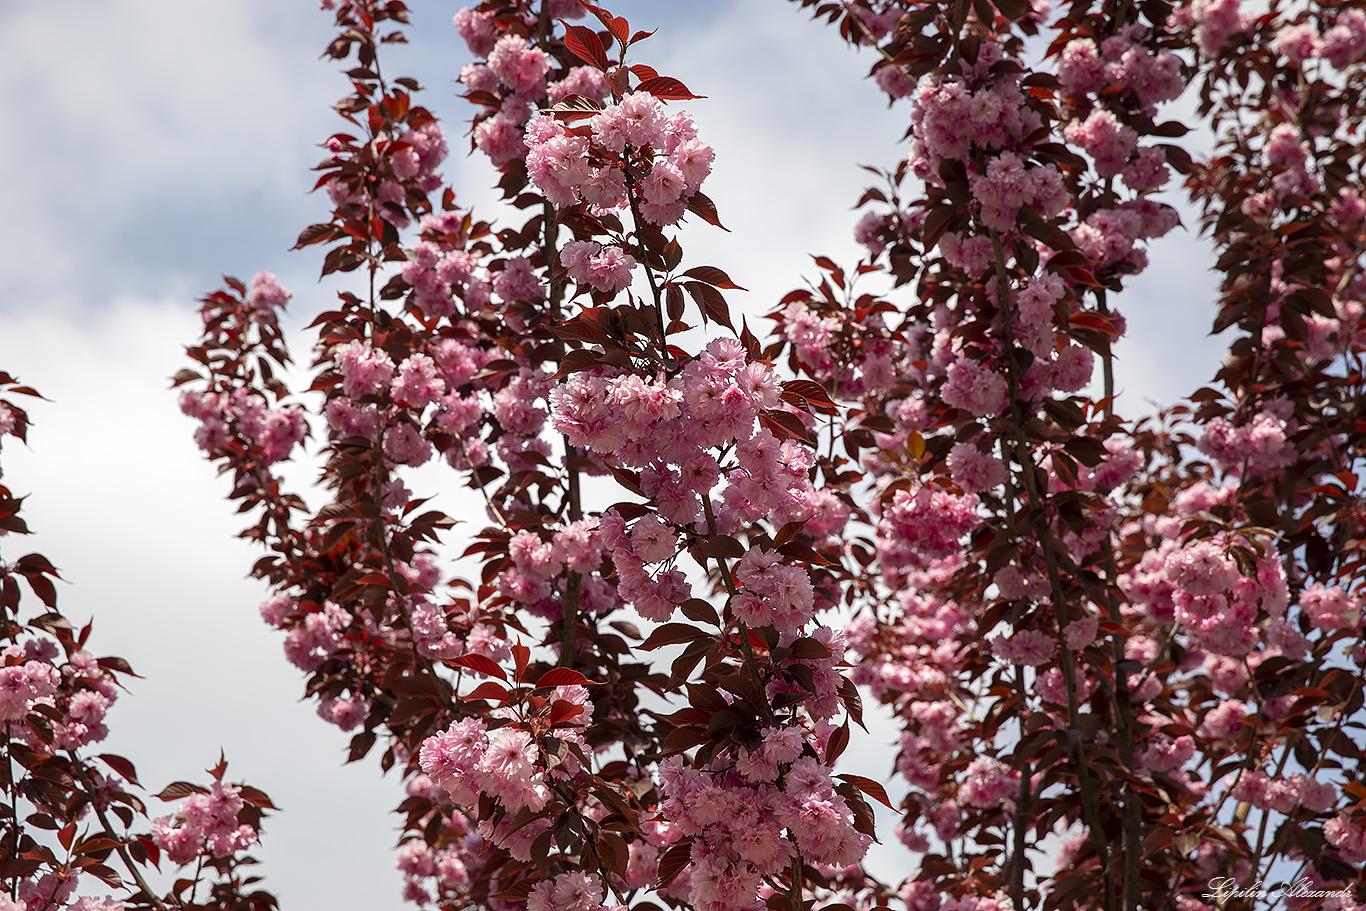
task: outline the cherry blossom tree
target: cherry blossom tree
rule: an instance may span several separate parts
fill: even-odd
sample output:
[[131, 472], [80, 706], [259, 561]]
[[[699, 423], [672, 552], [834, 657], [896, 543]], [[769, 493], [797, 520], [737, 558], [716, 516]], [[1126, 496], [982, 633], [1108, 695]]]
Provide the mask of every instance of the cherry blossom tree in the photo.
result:
[[[692, 121], [689, 73], [661, 74], [648, 61], [653, 34], [583, 0], [486, 0], [453, 19], [475, 60], [458, 77], [474, 113], [468, 148], [499, 172], [506, 225], [465, 208], [442, 172], [451, 144], [410, 79], [385, 72], [409, 15], [399, 0], [326, 0], [338, 32], [326, 50], [350, 80], [316, 183], [331, 212], [298, 236], [345, 285], [334, 303], [309, 300], [308, 368], [294, 368], [278, 316], [292, 295], [265, 272], [203, 298], [204, 333], [177, 379], [200, 446], [226, 477], [263, 555], [252, 569], [274, 592], [261, 608], [326, 721], [353, 733], [349, 755], [402, 773], [404, 898], [421, 907], [542, 911], [905, 908], [911, 911], [1083, 908], [1359, 907], [1366, 898], [1366, 783], [1362, 779], [1362, 423], [1366, 224], [1363, 148], [1366, 3], [1079, 0], [1055, 11], [1041, 0], [799, 0], [869, 58], [872, 80], [908, 125], [908, 143], [857, 202], [858, 262], [816, 256], [817, 275], [752, 318], [731, 309], [745, 277], [687, 258], [685, 233], [723, 230], [723, 209], [705, 191], [717, 151]], [[1148, 244], [1178, 227], [1177, 194], [1196, 206], [1222, 281], [1211, 317], [1228, 353], [1187, 400], [1155, 414], [1120, 414], [1113, 374], [1128, 281], [1148, 268]], [[11, 635], [10, 749], [25, 769], [91, 701], [59, 686], [102, 689], [71, 632], [41, 617]], [[175, 862], [205, 857], [231, 883], [261, 802], [219, 783], [133, 841], [104, 824], [91, 873], [117, 848], [130, 871], [156, 847]], [[841, 757], [872, 702], [898, 729], [886, 783], [842, 771]], [[69, 876], [74, 863], [34, 841], [6, 875], [25, 911], [67, 901], [36, 875]], [[459, 526], [431, 500], [429, 462], [478, 501], [479, 519]], [[900, 840], [915, 860], [891, 877], [864, 862], [873, 840]], [[22, 576], [42, 599], [48, 563], [6, 563], [6, 611]], [[316, 465], [318, 487], [291, 489], [281, 466]], [[1215, 144], [1207, 157], [1180, 141], [1194, 130]], [[141, 885], [131, 902], [176, 904]], [[877, 826], [874, 803], [896, 811], [894, 827]], [[89, 772], [61, 767], [78, 793]]]

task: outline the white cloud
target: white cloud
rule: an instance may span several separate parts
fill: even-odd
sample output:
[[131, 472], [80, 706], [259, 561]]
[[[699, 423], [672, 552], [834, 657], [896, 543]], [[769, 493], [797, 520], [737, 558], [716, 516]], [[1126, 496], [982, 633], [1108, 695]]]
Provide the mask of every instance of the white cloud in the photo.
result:
[[[327, 33], [324, 17], [263, 0], [227, 4], [182, 0], [68, 0], [58, 3], [24, 5], [14, 11], [0, 37], [0, 82], [8, 87], [11, 128], [0, 135], [0, 165], [11, 177], [5, 217], [11, 229], [0, 252], [0, 290], [5, 291], [4, 307], [52, 303], [63, 290], [77, 294], [117, 282], [119, 275], [182, 274], [187, 266], [175, 258], [207, 251], [184, 242], [219, 235], [224, 221], [266, 231], [251, 215], [298, 210], [311, 183], [306, 169], [319, 158], [316, 146], [336, 120], [325, 105], [345, 84], [316, 58]], [[293, 237], [282, 232], [267, 247], [282, 250]]]
[[[80, 324], [45, 314], [0, 315], [0, 338], [25, 340], [5, 351], [5, 369], [36, 386], [50, 400], [28, 407], [34, 423], [28, 449], [10, 439], [4, 448], [5, 483], [20, 494], [31, 493], [24, 509], [33, 537], [0, 539], [7, 559], [36, 549], [61, 570], [60, 607], [74, 621], [95, 620], [90, 646], [97, 655], [121, 655], [145, 679], [133, 680], [110, 714], [111, 737], [98, 751], [120, 753], [135, 761], [142, 781], [152, 792], [178, 778], [201, 782], [223, 748], [230, 763], [229, 780], [244, 779], [270, 793], [283, 812], [269, 818], [255, 855], [264, 862], [260, 870], [285, 907], [355, 909], [397, 906], [401, 881], [393, 867], [396, 817], [390, 814], [402, 797], [396, 777], [380, 778], [372, 759], [341, 768], [347, 738], [315, 717], [312, 701], [300, 702], [304, 677], [283, 660], [279, 638], [255, 614], [265, 588], [244, 575], [259, 553], [234, 537], [244, 523], [225, 502], [226, 479], [217, 478], [191, 442], [192, 423], [179, 415], [166, 378], [178, 368], [177, 348], [196, 332], [197, 317], [180, 307], [123, 300]], [[151, 800], [153, 816], [169, 807]]]

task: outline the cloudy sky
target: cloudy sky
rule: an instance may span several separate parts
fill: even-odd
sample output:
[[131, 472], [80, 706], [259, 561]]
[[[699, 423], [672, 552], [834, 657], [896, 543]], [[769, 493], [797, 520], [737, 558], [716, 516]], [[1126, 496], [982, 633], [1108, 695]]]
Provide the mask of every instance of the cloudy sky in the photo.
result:
[[[318, 251], [287, 252], [301, 227], [326, 217], [325, 199], [308, 195], [320, 142], [340, 125], [330, 107], [347, 84], [319, 54], [330, 36], [331, 17], [306, 0], [54, 0], [9, 9], [0, 41], [0, 73], [12, 124], [0, 137], [0, 166], [8, 176], [4, 241], [0, 246], [0, 367], [35, 385], [52, 401], [34, 404], [30, 448], [7, 443], [3, 465], [7, 484], [24, 494], [34, 540], [4, 542], [6, 560], [37, 548], [62, 568], [62, 608], [77, 621], [94, 616], [96, 652], [126, 656], [141, 675], [112, 713], [109, 749], [131, 756], [153, 790], [176, 778], [199, 778], [225, 749], [232, 778], [245, 778], [270, 793], [283, 812], [271, 818], [257, 855], [284, 908], [326, 907], [338, 911], [401, 907], [392, 853], [398, 781], [382, 779], [373, 763], [341, 766], [346, 736], [323, 724], [299, 698], [302, 681], [255, 612], [264, 590], [244, 575], [257, 555], [234, 537], [241, 525], [224, 498], [227, 487], [199, 457], [167, 384], [197, 332], [196, 297], [218, 286], [221, 275], [274, 271], [295, 293], [291, 318], [304, 325], [331, 295], [317, 283]], [[634, 50], [635, 56], [709, 98], [689, 106], [719, 158], [708, 187], [731, 234], [698, 225], [683, 236], [690, 262], [719, 265], [752, 291], [740, 305], [761, 314], [808, 273], [811, 253], [853, 261], [851, 208], [869, 177], [856, 164], [893, 165], [904, 153], [905, 107], [889, 110], [864, 75], [872, 60], [846, 51], [834, 33], [781, 0], [709, 0], [685, 4], [618, 0], [610, 8], [658, 34]], [[1119, 300], [1133, 333], [1121, 349], [1118, 378], [1126, 414], [1140, 413], [1147, 398], [1168, 403], [1212, 374], [1219, 347], [1206, 337], [1211, 289], [1205, 247], [1188, 234], [1165, 239], [1152, 254], [1156, 267]], [[467, 54], [449, 22], [457, 3], [416, 3], [410, 46], [388, 50], [386, 71], [419, 77], [457, 152], [447, 168], [461, 200], [493, 216], [490, 168], [461, 158], [470, 113], [452, 83]], [[871, 749], [855, 772], [885, 779], [892, 754]], [[888, 876], [898, 872], [896, 854], [886, 849], [878, 859]]]

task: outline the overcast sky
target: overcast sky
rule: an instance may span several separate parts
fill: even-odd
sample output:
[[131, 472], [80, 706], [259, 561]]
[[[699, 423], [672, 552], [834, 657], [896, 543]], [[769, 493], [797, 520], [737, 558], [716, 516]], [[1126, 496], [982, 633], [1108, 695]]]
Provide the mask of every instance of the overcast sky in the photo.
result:
[[[5, 482], [23, 495], [34, 539], [3, 542], [5, 559], [41, 549], [63, 572], [62, 607], [76, 621], [95, 617], [94, 650], [126, 657], [141, 675], [111, 713], [108, 749], [129, 755], [152, 791], [177, 778], [199, 779], [224, 748], [232, 779], [245, 778], [270, 793], [283, 812], [270, 818], [257, 856], [283, 907], [358, 911], [402, 906], [392, 855], [398, 778], [381, 779], [375, 762], [341, 766], [347, 736], [322, 723], [299, 698], [303, 682], [255, 611], [264, 589], [244, 576], [258, 554], [234, 537], [242, 524], [224, 499], [227, 487], [199, 456], [167, 383], [198, 330], [195, 299], [218, 286], [221, 275], [273, 271], [295, 292], [291, 318], [302, 324], [331, 302], [317, 283], [318, 251], [287, 252], [301, 227], [327, 217], [326, 199], [308, 195], [321, 141], [340, 126], [329, 106], [346, 91], [346, 81], [318, 56], [331, 34], [331, 17], [306, 0], [53, 0], [12, 6], [0, 39], [0, 72], [10, 128], [0, 136], [0, 166], [9, 177], [0, 258], [0, 367], [36, 386], [52, 401], [34, 404], [30, 449], [11, 441], [4, 451]], [[905, 106], [890, 110], [864, 76], [873, 59], [847, 52], [835, 33], [781, 0], [635, 1], [608, 4], [639, 28], [661, 28], [632, 54], [709, 98], [689, 105], [719, 160], [707, 187], [732, 234], [699, 225], [684, 233], [688, 262], [718, 265], [751, 291], [739, 305], [763, 313], [807, 273], [810, 253], [854, 261], [851, 206], [869, 178], [856, 164], [891, 166], [904, 154]], [[1205, 337], [1211, 314], [1207, 248], [1186, 234], [1159, 243], [1152, 270], [1118, 301], [1130, 324], [1117, 372], [1124, 414], [1137, 415], [1147, 398], [1168, 403], [1214, 373], [1219, 345]], [[470, 108], [457, 98], [453, 81], [467, 54], [449, 22], [457, 4], [416, 3], [410, 46], [386, 49], [386, 72], [414, 74], [429, 88], [422, 101], [442, 118], [454, 153], [447, 168], [460, 198], [491, 218], [491, 168], [463, 160]], [[862, 774], [886, 779], [892, 751], [850, 750]], [[877, 856], [887, 876], [904, 872], [890, 847]]]

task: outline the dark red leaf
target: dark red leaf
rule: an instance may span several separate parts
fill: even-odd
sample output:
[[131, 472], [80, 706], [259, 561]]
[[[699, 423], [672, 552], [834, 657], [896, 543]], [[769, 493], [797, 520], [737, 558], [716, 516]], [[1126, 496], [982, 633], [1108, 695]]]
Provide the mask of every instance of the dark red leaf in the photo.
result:
[[814, 441], [799, 418], [790, 413], [774, 409], [761, 412], [759, 416], [760, 422], [780, 440], [794, 438], [810, 443]]
[[574, 685], [592, 685], [590, 681], [581, 673], [568, 668], [558, 667], [550, 670], [543, 674], [534, 685], [538, 688], [543, 687], [552, 687]]
[[719, 288], [731, 290], [748, 290], [734, 283], [724, 271], [716, 267], [704, 265], [692, 268], [682, 274], [687, 277], [693, 278]]
[[468, 693], [463, 698], [467, 700], [493, 700], [501, 703], [507, 699], [509, 693], [508, 689], [499, 684], [492, 681], [485, 681]]
[[486, 656], [477, 654], [470, 654], [451, 659], [443, 659], [443, 663], [448, 666], [469, 669], [504, 680], [508, 679], [506, 672], [495, 662]]
[[782, 383], [783, 399], [800, 407], [800, 403], [792, 400], [789, 396], [795, 397], [817, 409], [829, 414], [838, 414], [838, 409], [825, 388], [815, 381], [798, 379]]
[[673, 622], [664, 624], [654, 630], [646, 640], [638, 647], [646, 651], [653, 650], [664, 646], [682, 643], [708, 637], [707, 633], [688, 624]]
[[141, 787], [133, 763], [124, 757], [114, 754], [101, 754], [97, 757], [123, 778], [135, 786]]
[[601, 70], [607, 70], [608, 62], [605, 48], [599, 35], [590, 27], [566, 24], [566, 34], [564, 40], [566, 48], [577, 57]]
[[659, 860], [659, 877], [656, 888], [662, 890], [672, 883], [690, 861], [692, 838], [686, 838], [674, 844]]
[[683, 286], [696, 302], [703, 313], [704, 319], [709, 318], [719, 323], [734, 332], [734, 328], [724, 296], [714, 286], [698, 281], [683, 282]]
[[203, 794], [209, 793], [208, 788], [188, 782], [178, 781], [167, 786], [155, 796], [159, 799], [167, 802], [177, 800], [196, 793]]
[[662, 100], [693, 100], [707, 97], [693, 94], [682, 82], [672, 77], [662, 76], [643, 80], [637, 87], [637, 91], [647, 92]]
[[883, 785], [872, 779], [852, 774], [843, 774], [835, 776], [852, 784], [864, 793], [872, 797], [889, 808], [896, 809], [891, 803]]

